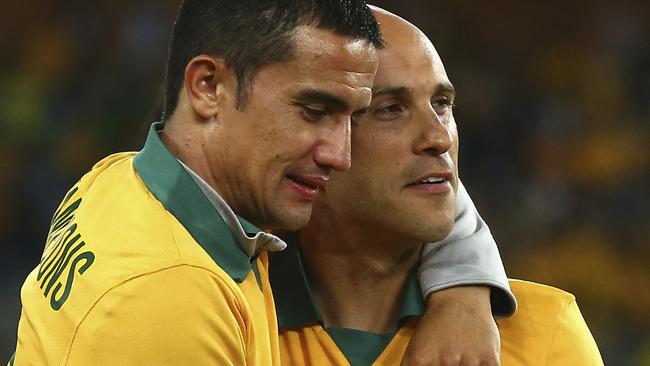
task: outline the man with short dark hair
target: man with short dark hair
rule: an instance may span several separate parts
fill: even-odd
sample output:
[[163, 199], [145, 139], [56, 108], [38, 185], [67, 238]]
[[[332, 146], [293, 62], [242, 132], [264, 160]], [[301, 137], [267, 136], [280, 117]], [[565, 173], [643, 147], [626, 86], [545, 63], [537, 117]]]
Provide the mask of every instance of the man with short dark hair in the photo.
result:
[[[270, 254], [270, 274], [279, 322], [282, 363], [287, 366], [316, 365], [399, 365], [407, 353], [406, 362], [439, 365], [493, 365], [499, 363], [499, 354], [465, 354], [461, 352], [431, 354], [406, 351], [425, 309], [423, 297], [419, 294], [416, 273], [424, 243], [438, 241], [457, 230], [453, 227], [458, 195], [465, 193], [458, 180], [458, 135], [452, 108], [455, 102], [455, 92], [437, 52], [426, 36], [416, 27], [395, 15], [377, 8], [375, 12], [387, 45], [378, 52], [379, 64], [373, 86], [373, 96], [368, 111], [354, 120], [352, 138], [353, 162], [350, 170], [344, 174], [334, 173], [322, 195], [315, 201], [311, 221], [303, 230], [287, 237], [288, 247], [284, 252]], [[512, 281], [511, 285], [519, 303], [518, 311], [511, 319], [499, 320], [502, 348], [500, 358], [503, 365], [603, 365], [598, 350], [572, 295], [558, 289], [523, 281]], [[438, 332], [420, 342], [437, 343], [453, 349], [461, 349], [472, 335], [470, 329], [466, 334]], [[473, 272], [473, 268], [457, 262], [451, 270]], [[449, 317], [445, 319], [450, 325], [460, 321], [460, 317]]]
[[[55, 213], [41, 262], [26, 280], [21, 292], [23, 306], [14, 363], [51, 365], [202, 364], [265, 365], [280, 364], [276, 317], [268, 276], [267, 252], [285, 248], [283, 240], [260, 229], [296, 230], [308, 223], [313, 203], [329, 179], [332, 170], [342, 172], [350, 167], [351, 118], [364, 112], [370, 101], [372, 84], [377, 65], [376, 50], [383, 45], [377, 24], [363, 1], [186, 0], [179, 9], [170, 44], [163, 123], [153, 123], [143, 149], [137, 153], [118, 153], [101, 160], [70, 190]], [[472, 264], [487, 262], [495, 265], [484, 278], [468, 280], [493, 285], [495, 295], [510, 298], [496, 247], [488, 232], [471, 226], [454, 241], [461, 249], [449, 249]], [[462, 276], [451, 276], [448, 283], [423, 282], [427, 292], [465, 283]], [[485, 306], [474, 306], [490, 317], [489, 288], [480, 290]], [[473, 206], [466, 196], [463, 207], [469, 207], [469, 222], [480, 223], [480, 217], [471, 216]], [[480, 238], [483, 249], [470, 247], [466, 237]], [[426, 257], [430, 269], [445, 256]]]

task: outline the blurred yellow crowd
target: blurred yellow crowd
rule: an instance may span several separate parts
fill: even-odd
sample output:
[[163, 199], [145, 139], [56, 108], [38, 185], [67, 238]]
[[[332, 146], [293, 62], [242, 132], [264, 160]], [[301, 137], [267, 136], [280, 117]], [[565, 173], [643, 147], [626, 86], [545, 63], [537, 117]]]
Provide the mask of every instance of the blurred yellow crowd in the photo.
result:
[[[388, 1], [374, 2], [407, 18], [427, 32], [440, 53], [458, 93], [457, 120], [461, 137], [461, 177], [496, 237], [509, 275], [554, 285], [574, 293], [608, 365], [650, 365], [650, 250], [650, 46], [650, 8], [637, 2], [595, 5], [588, 1], [525, 3], [508, 0], [485, 3], [468, 2]], [[173, 1], [134, 1], [58, 2], [29, 0], [1, 6], [0, 17], [0, 202], [0, 239], [5, 252], [0, 270], [1, 312], [10, 316], [0, 326], [0, 360], [14, 351], [16, 326], [20, 310], [18, 292], [23, 278], [38, 261], [51, 214], [67, 188], [99, 159], [111, 152], [140, 149], [148, 124], [158, 116], [168, 33], [177, 3]]]

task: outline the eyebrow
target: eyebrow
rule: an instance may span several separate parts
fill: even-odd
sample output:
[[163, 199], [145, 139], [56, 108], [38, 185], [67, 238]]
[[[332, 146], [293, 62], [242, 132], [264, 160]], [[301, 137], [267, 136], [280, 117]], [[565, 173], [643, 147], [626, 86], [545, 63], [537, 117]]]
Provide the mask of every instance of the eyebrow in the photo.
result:
[[351, 108], [348, 102], [341, 98], [337, 96], [326, 91], [315, 89], [307, 89], [299, 92], [294, 98], [297, 102], [302, 103], [320, 103], [325, 105], [329, 109], [337, 111], [343, 111], [348, 110]]
[[441, 94], [446, 93], [455, 96], [456, 93], [455, 88], [450, 82], [442, 82], [444, 83], [440, 83], [436, 89], [436, 94]]
[[373, 88], [372, 93], [372, 98], [373, 98], [384, 95], [394, 95], [403, 96], [408, 94], [411, 92], [410, 88], [404, 87], [386, 87], [382, 88]]
[[[372, 95], [373, 98], [384, 95], [388, 95], [405, 96], [412, 93], [412, 89], [407, 87], [401, 86], [403, 87], [395, 87], [373, 88]], [[435, 94], [442, 94], [446, 93], [455, 96], [456, 92], [454, 86], [449, 82], [443, 82], [438, 84], [435, 90]]]

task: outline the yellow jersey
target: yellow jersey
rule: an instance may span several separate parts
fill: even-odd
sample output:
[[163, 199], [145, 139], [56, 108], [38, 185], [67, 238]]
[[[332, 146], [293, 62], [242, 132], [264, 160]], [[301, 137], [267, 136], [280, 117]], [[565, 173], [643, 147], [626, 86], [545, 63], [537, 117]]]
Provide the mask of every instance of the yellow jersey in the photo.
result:
[[[21, 291], [22, 308], [16, 352], [9, 364], [18, 365], [279, 365], [279, 351], [276, 316], [268, 276], [268, 257], [266, 253], [251, 259], [238, 244], [228, 226], [187, 172], [163, 144], [158, 135], [162, 125], [154, 124], [141, 152], [114, 154], [97, 163], [68, 193], [54, 215], [41, 261], [26, 279]], [[237, 219], [246, 232], [260, 231], [241, 217]]]
[[[415, 275], [410, 275], [400, 312], [400, 325], [398, 331], [385, 334], [377, 334], [358, 330], [327, 327], [323, 327], [323, 320], [310, 290], [297, 243], [291, 243], [284, 252], [271, 254], [270, 265], [270, 277], [275, 295], [279, 326], [281, 359], [284, 366], [319, 365], [346, 366], [375, 365], [399, 365], [404, 355], [419, 318], [426, 310], [419, 290]], [[579, 310], [573, 295], [555, 288], [526, 281], [510, 280], [510, 285], [518, 303], [518, 309], [511, 318], [497, 320], [501, 338], [501, 366], [559, 365], [574, 366], [603, 365], [602, 360], [596, 344]]]

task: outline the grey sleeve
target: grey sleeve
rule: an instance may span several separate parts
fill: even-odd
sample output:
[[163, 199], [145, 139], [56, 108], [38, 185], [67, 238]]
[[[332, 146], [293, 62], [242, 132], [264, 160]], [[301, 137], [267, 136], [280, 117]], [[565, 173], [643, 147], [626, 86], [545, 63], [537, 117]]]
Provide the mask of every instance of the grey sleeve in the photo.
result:
[[491, 287], [491, 303], [493, 315], [497, 317], [506, 317], [512, 315], [516, 308], [516, 300], [509, 286], [504, 267], [495, 241], [487, 225], [482, 219], [462, 183], [459, 181], [456, 205], [456, 213], [454, 225], [450, 234], [444, 239], [438, 242], [426, 244], [423, 249], [419, 271], [419, 278], [425, 300], [433, 292], [461, 285], [486, 285]]

